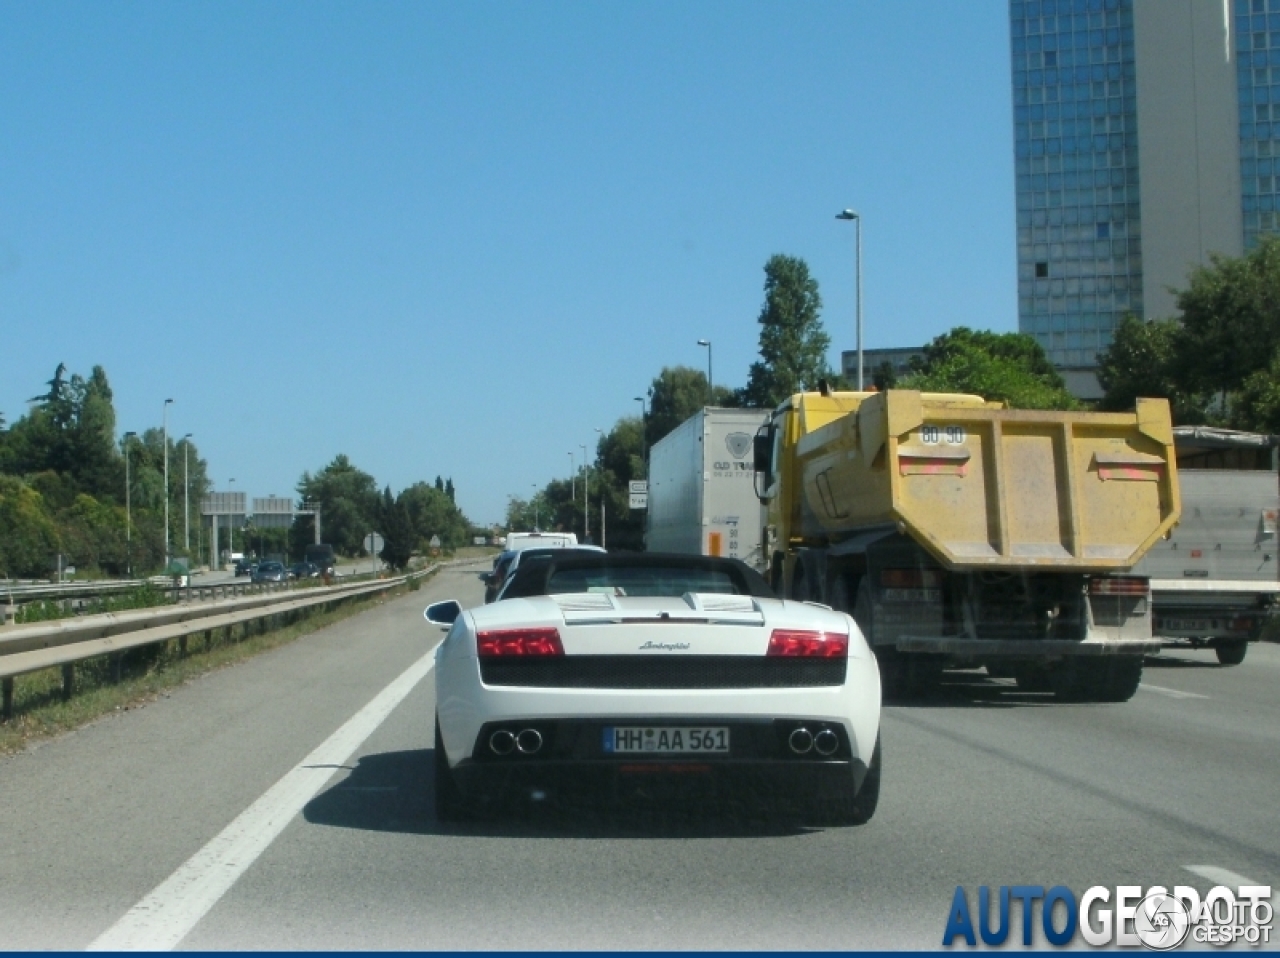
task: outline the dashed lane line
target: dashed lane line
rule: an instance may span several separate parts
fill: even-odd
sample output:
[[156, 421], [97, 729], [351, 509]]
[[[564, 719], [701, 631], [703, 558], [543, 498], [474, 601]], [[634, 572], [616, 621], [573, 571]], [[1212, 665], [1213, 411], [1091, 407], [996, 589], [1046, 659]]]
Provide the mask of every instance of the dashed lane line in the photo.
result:
[[[1234, 872], [1213, 865], [1183, 865], [1184, 869], [1210, 881], [1218, 885], [1225, 886], [1234, 890], [1244, 886], [1258, 886], [1264, 884]], [[1280, 890], [1273, 887], [1273, 895], [1271, 902], [1273, 909], [1280, 909]]]
[[171, 950], [193, 929], [306, 805], [432, 669], [435, 655], [434, 649], [412, 665], [217, 835], [88, 947], [92, 951]]
[[1141, 690], [1154, 692], [1178, 699], [1197, 699], [1208, 700], [1210, 697], [1206, 695], [1195, 693], [1148, 684], [1144, 682], [1138, 687]]

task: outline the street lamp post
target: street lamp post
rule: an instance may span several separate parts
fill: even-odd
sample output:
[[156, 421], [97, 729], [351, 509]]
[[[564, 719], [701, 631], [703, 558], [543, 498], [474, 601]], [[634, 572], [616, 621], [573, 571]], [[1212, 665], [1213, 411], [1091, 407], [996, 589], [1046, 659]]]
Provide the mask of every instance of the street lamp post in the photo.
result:
[[[603, 513], [605, 498], [603, 486], [600, 493], [600, 500], [602, 512], [603, 517]], [[594, 431], [598, 436], [602, 438], [603, 432], [600, 427], [595, 427]], [[597, 453], [599, 453], [599, 446], [600, 438], [597, 438]], [[603, 528], [602, 530], [602, 537], [603, 535]]]
[[706, 347], [708, 352], [708, 369], [707, 373], [708, 389], [708, 395], [707, 406], [713, 405], [713, 397], [712, 358], [712, 342], [708, 339], [699, 339], [697, 342], [698, 345]]
[[855, 318], [857, 361], [857, 391], [864, 391], [863, 337], [862, 304], [861, 230], [861, 215], [851, 209], [846, 209], [836, 215], [837, 219], [855, 222], [855, 262], [856, 284]]
[[169, 461], [167, 435], [167, 416], [168, 406], [174, 402], [172, 398], [164, 400], [162, 421], [163, 425], [163, 450], [164, 510], [164, 559], [166, 572], [168, 571], [170, 560], [169, 500], [168, 465]]
[[633, 398], [641, 404], [641, 465], [644, 476], [647, 480], [647, 458], [646, 427], [647, 414], [644, 397], [638, 396]]
[[[228, 554], [229, 558], [234, 552], [234, 512], [228, 512]], [[228, 486], [229, 492], [233, 493], [235, 479], [231, 477], [228, 481]], [[233, 505], [229, 502], [229, 508], [233, 510]]]
[[192, 434], [184, 434], [182, 441], [184, 445], [184, 549], [190, 556], [190, 546], [189, 523], [190, 514], [189, 505], [189, 447]]
[[586, 444], [580, 444], [580, 448], [583, 452], [584, 468], [584, 543], [589, 543], [590, 539], [589, 528], [589, 477], [586, 453]]
[[576, 503], [576, 464], [572, 452], [570, 451], [567, 453], [571, 461], [571, 503]]
[[130, 431], [124, 433], [122, 440], [124, 448], [126, 471], [126, 532], [127, 554], [127, 571], [129, 579], [133, 577], [131, 543], [131, 493], [130, 470], [130, 451], [129, 440], [136, 437], [136, 432]]
[[536, 483], [530, 483], [534, 491], [532, 499], [535, 509], [535, 520], [534, 531], [540, 531], [540, 518], [539, 505], [537, 497], [538, 493], [538, 488]]

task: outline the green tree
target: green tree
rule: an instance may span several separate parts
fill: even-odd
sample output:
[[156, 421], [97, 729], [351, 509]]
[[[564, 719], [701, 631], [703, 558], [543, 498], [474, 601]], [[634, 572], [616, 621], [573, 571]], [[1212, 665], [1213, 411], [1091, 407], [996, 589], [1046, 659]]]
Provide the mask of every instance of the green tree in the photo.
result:
[[1180, 388], [1176, 371], [1181, 325], [1177, 319], [1143, 321], [1131, 315], [1125, 317], [1116, 329], [1111, 345], [1099, 356], [1098, 379], [1105, 393], [1099, 407], [1106, 410], [1117, 411], [1132, 409], [1138, 397], [1162, 397], [1170, 400], [1175, 419], [1181, 422], [1200, 422], [1203, 418], [1198, 409], [1204, 403], [1188, 401], [1190, 397]]
[[0, 570], [8, 577], [39, 577], [47, 575], [53, 564], [53, 559], [62, 547], [57, 527], [45, 509], [41, 495], [17, 478], [12, 476], [0, 476]]
[[438, 536], [445, 551], [452, 551], [466, 543], [470, 524], [447, 493], [424, 482], [418, 482], [403, 491], [399, 498], [406, 508], [415, 538], [414, 549], [425, 550], [433, 536]]
[[644, 424], [645, 444], [650, 448], [677, 426], [708, 404], [716, 406], [738, 405], [732, 389], [720, 386], [709, 392], [705, 373], [687, 366], [663, 367], [660, 374], [654, 378], [648, 391], [649, 407]]
[[898, 377], [893, 365], [890, 361], [884, 360], [872, 371], [871, 380], [876, 390], [881, 391], [896, 388], [898, 381]]
[[[333, 545], [336, 551], [348, 555], [362, 554], [363, 539], [374, 527], [378, 517], [380, 501], [374, 478], [356, 467], [345, 454], [339, 454], [330, 463], [314, 475], [305, 471], [297, 486], [297, 492], [302, 502], [314, 502], [320, 504], [322, 534], [325, 541]], [[303, 523], [295, 523], [304, 537]]]
[[1269, 367], [1251, 373], [1244, 381], [1235, 396], [1232, 406], [1232, 421], [1238, 428], [1265, 433], [1280, 433], [1280, 350], [1272, 357]]
[[820, 318], [821, 302], [817, 281], [811, 277], [806, 263], [799, 258], [778, 254], [770, 258], [765, 267], [765, 299], [758, 321], [762, 327], [759, 340], [760, 362], [752, 363], [746, 385], [739, 395], [743, 406], [772, 408], [799, 390], [816, 388], [819, 380], [832, 378], [826, 359], [831, 340], [822, 326]]
[[1188, 287], [1177, 295], [1182, 331], [1179, 337], [1175, 371], [1179, 387], [1189, 393], [1225, 396], [1239, 389], [1251, 375], [1269, 368], [1280, 344], [1280, 238], [1268, 237], [1242, 257], [1211, 256], [1211, 265], [1191, 271]]
[[956, 392], [977, 394], [988, 400], [1003, 401], [1013, 408], [1038, 409], [1076, 409], [1080, 405], [1066, 389], [1063, 381], [1034, 339], [1026, 334], [976, 331], [963, 327], [957, 327], [935, 339], [925, 347], [924, 357], [913, 360], [912, 372], [900, 382], [902, 388], [933, 392]]
[[407, 567], [416, 545], [416, 536], [403, 493], [399, 498], [393, 498], [389, 486], [384, 488], [380, 508], [380, 530], [385, 544], [378, 556], [396, 571], [402, 571]]

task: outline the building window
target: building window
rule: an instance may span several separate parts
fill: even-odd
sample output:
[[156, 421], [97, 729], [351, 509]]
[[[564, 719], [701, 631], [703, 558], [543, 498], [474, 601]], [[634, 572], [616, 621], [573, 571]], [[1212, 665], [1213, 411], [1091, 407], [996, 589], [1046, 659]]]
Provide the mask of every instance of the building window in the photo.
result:
[[1035, 274], [1036, 278], [1047, 278], [1049, 274], [1048, 262], [1044, 261], [1040, 261], [1035, 263]]
[[1110, 236], [1110, 222], [1100, 222], [1096, 224], [1096, 239], [1108, 239]]

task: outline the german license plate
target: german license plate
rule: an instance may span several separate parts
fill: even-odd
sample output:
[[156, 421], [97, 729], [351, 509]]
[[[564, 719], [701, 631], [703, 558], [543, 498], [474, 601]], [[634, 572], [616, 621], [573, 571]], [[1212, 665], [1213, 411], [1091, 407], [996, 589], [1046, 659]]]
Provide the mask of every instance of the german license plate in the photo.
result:
[[1190, 618], [1166, 618], [1161, 621], [1160, 625], [1164, 628], [1175, 631], [1209, 632], [1213, 630], [1215, 625], [1214, 621], [1210, 619]]
[[700, 754], [729, 752], [730, 730], [725, 727], [604, 727], [603, 732], [603, 751], [609, 754], [680, 754], [695, 753]]

